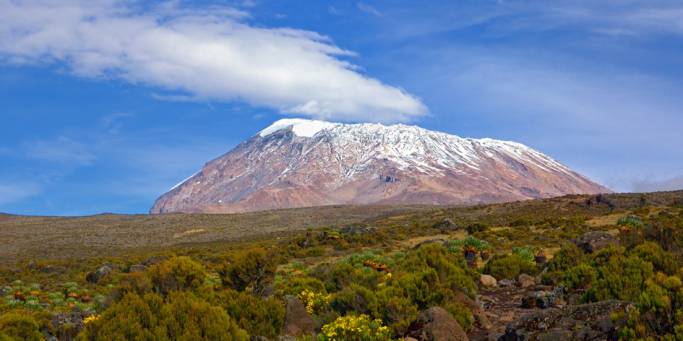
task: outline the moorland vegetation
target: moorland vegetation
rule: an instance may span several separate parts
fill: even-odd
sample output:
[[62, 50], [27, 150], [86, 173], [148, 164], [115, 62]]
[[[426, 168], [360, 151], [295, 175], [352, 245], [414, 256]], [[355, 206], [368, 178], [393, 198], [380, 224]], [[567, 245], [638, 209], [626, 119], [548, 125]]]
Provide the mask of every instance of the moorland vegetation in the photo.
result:
[[[393, 213], [370, 218], [361, 223], [322, 226], [291, 234], [221, 243], [195, 243], [170, 249], [111, 256], [82, 256], [78, 258], [17, 258], [0, 267], [0, 341], [13, 340], [266, 340], [284, 336], [304, 340], [392, 340], [406, 337], [429, 338], [429, 319], [442, 311], [472, 338], [494, 328], [483, 313], [481, 298], [504, 284], [482, 285], [482, 275], [492, 276], [498, 283], [521, 282], [520, 276], [531, 276], [536, 287], [561, 289], [561, 297], [549, 308], [617, 301], [625, 304], [609, 313], [612, 337], [625, 340], [646, 339], [683, 340], [683, 192], [646, 194], [578, 196], [506, 204]], [[583, 243], [581, 237], [592, 234], [603, 238]]]

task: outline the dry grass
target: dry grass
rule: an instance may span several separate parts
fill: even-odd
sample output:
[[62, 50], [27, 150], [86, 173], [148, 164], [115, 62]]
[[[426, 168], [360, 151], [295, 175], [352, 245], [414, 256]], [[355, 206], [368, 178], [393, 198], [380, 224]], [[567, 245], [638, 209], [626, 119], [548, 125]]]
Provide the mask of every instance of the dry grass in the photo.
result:
[[429, 209], [421, 206], [332, 206], [326, 207], [280, 210], [239, 214], [179, 214], [157, 215], [114, 215], [110, 214], [81, 217], [42, 217], [0, 216], [0, 262], [11, 263], [25, 259], [50, 259], [81, 258], [95, 256], [114, 256], [137, 250], [148, 250], [166, 248], [170, 246], [193, 245], [206, 243], [251, 241], [272, 238], [307, 229], [330, 226], [341, 226], [358, 223], [369, 219]]
[[[465, 207], [407, 206], [333, 206], [282, 210], [237, 214], [99, 215], [84, 217], [25, 217], [0, 214], [0, 263], [9, 264], [28, 259], [83, 259], [113, 256], [129, 256], [137, 252], [164, 251], [185, 247], [220, 248], [227, 244], [238, 246], [258, 242], [273, 242], [308, 229], [324, 227], [339, 227], [352, 224], [367, 224], [404, 232], [423, 229], [448, 217], [462, 227], [472, 222], [482, 222], [492, 226], [508, 226], [518, 220], [529, 221], [521, 226], [532, 226], [550, 219], [574, 219], [578, 222], [590, 221], [598, 227], [612, 225], [618, 217], [642, 206], [644, 202], [651, 206], [683, 206], [683, 191], [645, 194], [613, 194], [602, 196], [602, 203], [596, 204], [596, 196], [578, 195], [550, 199]], [[492, 228], [493, 233], [510, 233], [510, 243], [522, 231], [515, 227], [502, 229]], [[527, 231], [537, 237], [534, 243], [543, 244], [549, 241], [543, 232], [532, 229]], [[419, 243], [422, 239], [412, 239], [409, 243]], [[425, 239], [438, 237], [433, 235]]]

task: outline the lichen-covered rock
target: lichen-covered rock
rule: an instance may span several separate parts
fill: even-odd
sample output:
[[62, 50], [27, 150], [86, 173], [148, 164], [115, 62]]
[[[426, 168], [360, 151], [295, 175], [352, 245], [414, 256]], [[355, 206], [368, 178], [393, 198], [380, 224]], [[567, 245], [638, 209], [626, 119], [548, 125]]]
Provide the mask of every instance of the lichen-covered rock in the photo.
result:
[[130, 266], [129, 271], [131, 273], [140, 272], [142, 272], [146, 271], [147, 268], [148, 267], [142, 264], [135, 264]]
[[112, 272], [112, 268], [108, 265], [103, 265], [95, 271], [93, 272], [89, 272], [86, 276], [86, 280], [91, 283], [97, 283]]
[[417, 320], [411, 326], [407, 335], [421, 341], [469, 341], [467, 335], [459, 324], [447, 311], [440, 307], [432, 307], [420, 313]]
[[586, 253], [591, 253], [596, 252], [602, 249], [611, 245], [617, 245], [619, 240], [607, 232], [603, 231], [591, 231], [593, 232], [588, 232], [580, 236], [573, 240], [576, 245]]
[[451, 219], [447, 218], [438, 222], [433, 225], [433, 228], [440, 230], [442, 232], [446, 232], [455, 231], [459, 228]]
[[286, 307], [285, 320], [283, 335], [288, 336], [292, 336], [297, 337], [307, 335], [312, 335], [315, 331], [315, 323], [310, 315], [307, 311], [305, 306], [301, 300], [293, 296], [285, 296]]
[[547, 291], [541, 290], [528, 293], [522, 300], [521, 307], [524, 308], [539, 308], [544, 309], [554, 307], [561, 306], [565, 304], [564, 296], [565, 292], [565, 288], [563, 286], [559, 286], [552, 289], [552, 291]]
[[528, 314], [513, 322], [508, 325], [504, 334], [497, 339], [501, 341], [546, 340], [617, 340], [617, 330], [626, 322], [622, 320], [613, 321], [612, 317], [615, 312], [631, 309], [632, 303], [617, 301], [603, 301], [596, 303], [566, 306], [562, 308], [553, 308]]

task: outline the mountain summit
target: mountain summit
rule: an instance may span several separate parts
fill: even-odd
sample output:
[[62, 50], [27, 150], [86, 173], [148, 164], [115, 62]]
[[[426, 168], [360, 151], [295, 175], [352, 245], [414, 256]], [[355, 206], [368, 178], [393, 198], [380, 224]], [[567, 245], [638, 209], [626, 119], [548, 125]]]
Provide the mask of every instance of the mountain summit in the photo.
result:
[[522, 144], [485, 138], [479, 139], [465, 138], [401, 124], [387, 126], [379, 124], [345, 124], [303, 119], [281, 119], [221, 157], [207, 163], [200, 171], [158, 198], [150, 213], [188, 212], [229, 213], [284, 208], [340, 204], [475, 204], [550, 197], [568, 194], [608, 192], [608, 190], [584, 177], [551, 158]]

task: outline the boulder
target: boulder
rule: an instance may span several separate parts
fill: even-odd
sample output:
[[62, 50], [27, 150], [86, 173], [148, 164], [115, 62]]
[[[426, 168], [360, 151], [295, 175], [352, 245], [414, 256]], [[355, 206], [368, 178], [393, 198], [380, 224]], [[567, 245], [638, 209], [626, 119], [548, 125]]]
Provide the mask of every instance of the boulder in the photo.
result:
[[146, 266], [151, 266], [160, 263], [164, 261], [169, 258], [166, 256], [152, 256], [143, 262], [142, 264]]
[[433, 225], [433, 228], [440, 230], [442, 233], [445, 232], [449, 232], [458, 230], [458, 227], [451, 219], [447, 218], [438, 222]]
[[97, 283], [103, 278], [110, 274], [112, 272], [112, 268], [108, 265], [103, 265], [95, 271], [94, 272], [90, 272], [86, 274], [86, 280], [91, 283]]
[[138, 272], [142, 272], [146, 271], [147, 267], [146, 265], [140, 264], [135, 264], [130, 266], [129, 271], [131, 273]]
[[535, 278], [526, 274], [520, 274], [518, 277], [517, 282], [521, 288], [528, 288], [534, 286], [536, 283]]
[[74, 309], [69, 312], [57, 312], [52, 314], [50, 323], [55, 335], [50, 335], [60, 340], [73, 340], [76, 336], [84, 327], [84, 319], [88, 316], [93, 315], [93, 311], [82, 311], [78, 309]]
[[626, 322], [622, 319], [613, 321], [612, 317], [615, 312], [631, 309], [632, 304], [620, 301], [603, 301], [601, 302], [570, 306], [566, 306], [562, 308], [553, 308], [528, 314], [511, 323], [506, 327], [505, 334], [499, 337], [498, 341], [545, 340], [617, 340], [617, 332]]
[[371, 234], [375, 233], [377, 229], [375, 227], [361, 226], [351, 225], [353, 226], [347, 226], [340, 229], [339, 230], [342, 234], [351, 235], [358, 235]]
[[464, 305], [471, 311], [474, 318], [476, 324], [480, 329], [487, 330], [492, 328], [492, 324], [486, 315], [486, 313], [479, 302], [472, 299], [463, 293], [458, 291], [455, 296], [454, 300]]
[[469, 340], [466, 333], [459, 324], [447, 311], [440, 307], [432, 307], [420, 313], [416, 321], [411, 326], [407, 335], [421, 341], [458, 341]]
[[617, 245], [619, 240], [607, 232], [603, 231], [593, 231], [583, 234], [572, 241], [586, 253], [591, 253], [596, 252], [602, 249], [611, 245]]
[[562, 306], [565, 304], [564, 297], [565, 289], [563, 286], [559, 286], [549, 291], [545, 291], [541, 290], [528, 293], [522, 300], [521, 307], [529, 309], [530, 308], [537, 308], [544, 309], [554, 307]]
[[493, 276], [485, 274], [481, 274], [480, 277], [479, 281], [482, 286], [487, 287], [496, 287], [497, 285], [497, 281]]
[[498, 285], [502, 287], [511, 287], [516, 285], [516, 281], [515, 280], [507, 279], [503, 279], [499, 281], [498, 280]]
[[284, 329], [283, 334], [286, 336], [290, 336], [297, 337], [314, 334], [315, 330], [315, 322], [307, 311], [305, 306], [301, 300], [293, 296], [290, 295], [285, 297], [286, 307]]

